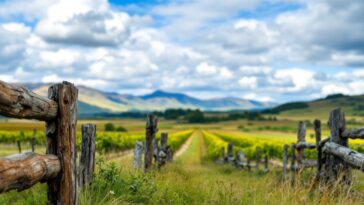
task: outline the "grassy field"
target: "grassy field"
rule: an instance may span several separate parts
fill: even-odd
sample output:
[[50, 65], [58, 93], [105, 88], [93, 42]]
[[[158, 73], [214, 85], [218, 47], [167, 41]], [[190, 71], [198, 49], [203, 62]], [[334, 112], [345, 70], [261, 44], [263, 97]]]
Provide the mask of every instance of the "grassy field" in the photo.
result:
[[[296, 129], [298, 122], [294, 118], [275, 121], [248, 121], [244, 120], [223, 122], [211, 124], [186, 124], [173, 121], [159, 120], [159, 132], [171, 132], [171, 142], [175, 141], [177, 150], [186, 141], [190, 142], [180, 155], [171, 163], [158, 172], [152, 172], [148, 174], [133, 170], [132, 165], [132, 153], [113, 157], [105, 159], [105, 153], [100, 151], [97, 155], [97, 173], [93, 185], [81, 191], [80, 204], [362, 204], [362, 195], [357, 193], [364, 193], [364, 174], [357, 172], [353, 173], [353, 188], [356, 192], [346, 192], [337, 187], [329, 190], [324, 188], [320, 190], [311, 183], [314, 175], [314, 170], [306, 170], [297, 182], [291, 185], [290, 180], [281, 181], [281, 167], [271, 167], [271, 172], [267, 174], [255, 171], [249, 172], [237, 169], [229, 165], [220, 165], [213, 162], [218, 157], [222, 146], [226, 146], [227, 142], [234, 142], [236, 149], [244, 149], [249, 156], [249, 148], [252, 155], [256, 146], [274, 145], [275, 149], [282, 148], [284, 143], [296, 143]], [[0, 195], [0, 204], [46, 204], [46, 184], [38, 184], [32, 188], [19, 193], [13, 191]], [[116, 134], [116, 138], [122, 138], [128, 135], [144, 135], [145, 121], [141, 120], [128, 119], [116, 120], [78, 120], [78, 128], [82, 124], [94, 122], [97, 126], [97, 132], [107, 135], [103, 128], [106, 123], [111, 122], [118, 126], [124, 126], [128, 132], [120, 135]], [[34, 129], [43, 130], [43, 124], [35, 121], [11, 120], [1, 120], [0, 125], [0, 131], [18, 132], [20, 130], [26, 132]], [[0, 156], [18, 153], [18, 149], [15, 143], [0, 143]], [[312, 126], [309, 125], [306, 140], [312, 142]], [[35, 152], [44, 153], [44, 146], [38, 144]], [[364, 142], [359, 140], [350, 143], [360, 147]], [[268, 153], [279, 160], [281, 158], [280, 153]], [[24, 142], [22, 146], [24, 151], [30, 149], [28, 143]], [[327, 127], [323, 125], [323, 137], [328, 135]]]

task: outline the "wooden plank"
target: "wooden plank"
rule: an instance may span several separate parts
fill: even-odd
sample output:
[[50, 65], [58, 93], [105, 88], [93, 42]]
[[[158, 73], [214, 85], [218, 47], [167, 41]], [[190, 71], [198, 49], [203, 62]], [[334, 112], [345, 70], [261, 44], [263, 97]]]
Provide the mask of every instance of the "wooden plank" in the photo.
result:
[[359, 139], [364, 139], [364, 127], [360, 128], [357, 128], [348, 130], [344, 130], [344, 132], [342, 134], [342, 138]]
[[157, 127], [158, 123], [157, 117], [154, 115], [149, 115], [147, 116], [146, 129], [146, 144], [145, 149], [146, 147], [145, 154], [144, 167], [145, 171], [149, 171], [151, 169], [153, 160], [153, 140], [157, 131]]
[[86, 185], [86, 186], [91, 184], [93, 180], [93, 176], [95, 164], [95, 151], [96, 147], [95, 145], [96, 129], [96, 125], [92, 124], [86, 124], [81, 126], [82, 134], [82, 139], [81, 152], [79, 170], [79, 187], [82, 187], [81, 188]]
[[36, 154], [32, 152], [27, 152], [22, 154], [14, 155], [4, 158], [0, 158], [0, 193], [16, 189], [20, 191], [27, 189], [31, 187], [38, 182], [48, 180], [56, 177], [60, 173], [61, 169], [61, 165], [59, 160], [57, 156], [53, 155], [42, 155]]
[[305, 142], [298, 142], [296, 145], [296, 149], [300, 150], [301, 149], [315, 149], [316, 147], [316, 145], [314, 144], [309, 143]]
[[323, 151], [324, 149], [324, 152], [334, 155], [339, 158], [346, 162], [346, 163], [350, 165], [354, 168], [358, 169], [364, 172], [364, 155], [356, 151], [350, 149], [346, 147], [333, 142], [327, 142], [324, 146]]
[[[345, 114], [342, 112], [340, 108], [338, 108], [331, 111], [329, 119], [328, 124], [330, 131], [330, 142], [332, 142], [345, 147], [348, 147], [348, 139], [346, 138], [342, 138], [341, 135], [343, 131], [344, 131], [346, 126], [345, 119]], [[339, 157], [337, 156], [330, 156], [329, 159], [329, 164], [327, 172], [331, 181], [335, 181], [340, 178], [341, 178], [344, 183], [350, 183], [351, 173], [350, 167]], [[325, 145], [326, 146], [327, 142]]]
[[47, 154], [53, 154], [57, 155], [61, 163], [62, 171], [60, 176], [48, 182], [48, 204], [52, 204], [73, 205], [77, 204], [78, 199], [77, 192], [77, 174], [76, 159], [77, 155], [76, 150], [76, 145], [77, 103], [78, 90], [73, 84], [66, 82], [65, 82], [51, 86], [48, 91], [48, 97], [58, 103], [58, 114], [55, 119], [46, 123]]
[[25, 88], [20, 86], [12, 85], [4, 82], [0, 80], [0, 114], [8, 117], [26, 119], [34, 119], [46, 121], [54, 119], [57, 116], [58, 104], [53, 100], [42, 97], [34, 93], [29, 91]]

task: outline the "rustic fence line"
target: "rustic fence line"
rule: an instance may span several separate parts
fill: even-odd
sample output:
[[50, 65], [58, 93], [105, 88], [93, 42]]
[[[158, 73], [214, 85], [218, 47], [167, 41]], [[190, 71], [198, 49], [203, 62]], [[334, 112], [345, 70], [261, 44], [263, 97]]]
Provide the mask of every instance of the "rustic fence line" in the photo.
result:
[[[302, 122], [299, 123], [298, 136], [298, 143], [292, 145], [291, 160], [291, 170], [295, 171], [295, 172], [307, 167], [316, 167], [316, 179], [321, 182], [327, 183], [328, 182], [335, 182], [340, 179], [343, 184], [351, 184], [351, 169], [358, 169], [364, 172], [364, 155], [356, 151], [349, 148], [348, 139], [364, 139], [364, 128], [346, 129], [345, 113], [338, 108], [331, 111], [329, 116], [328, 125], [331, 134], [325, 139], [321, 140], [321, 123], [318, 119], [313, 122], [314, 126], [316, 144], [305, 143], [305, 124]], [[317, 160], [305, 160], [304, 149], [316, 149], [317, 156]], [[288, 145], [284, 145], [283, 168], [283, 176], [285, 177], [287, 171], [288, 155]], [[297, 154], [297, 166], [296, 163], [296, 152]]]
[[[256, 148], [256, 156], [255, 158], [256, 162], [255, 164], [251, 164], [251, 158], [249, 157], [245, 160], [245, 155], [243, 150], [236, 151], [234, 157], [233, 151], [234, 147], [234, 143], [228, 143], [227, 148], [227, 154], [225, 154], [225, 147], [221, 147], [221, 157], [217, 162], [221, 164], [230, 164], [236, 166], [234, 167], [245, 169], [246, 167], [249, 172], [250, 172], [253, 166], [256, 170], [258, 173], [260, 169], [261, 159], [261, 151], [259, 147]], [[268, 173], [269, 171], [269, 161], [268, 156], [269, 155], [265, 154], [263, 164], [264, 162], [264, 173]]]
[[[75, 205], [78, 201], [78, 187], [76, 158], [77, 158], [76, 144], [77, 102], [78, 90], [73, 84], [66, 82], [53, 85], [48, 89], [48, 98], [43, 97], [29, 91], [24, 87], [13, 85], [0, 81], [0, 114], [9, 117], [23, 119], [32, 119], [41, 120], [46, 122], [46, 128], [45, 132], [46, 140], [46, 154], [42, 155], [32, 152], [28, 152], [10, 156], [0, 159], [0, 193], [15, 189], [21, 191], [29, 188], [39, 182], [46, 182], [48, 185], [47, 192], [48, 200], [47, 204]], [[83, 126], [83, 137], [81, 158], [80, 165], [80, 174], [82, 179], [80, 185], [91, 183], [93, 170], [94, 158], [95, 127], [91, 125]], [[19, 145], [19, 153], [22, 149]]]
[[173, 157], [173, 151], [168, 144], [168, 133], [162, 132], [160, 139], [156, 138], [156, 134], [158, 131], [158, 118], [154, 115], [148, 115], [146, 123], [146, 137], [144, 145], [140, 140], [135, 143], [133, 165], [135, 169], [140, 169], [142, 165], [143, 157], [143, 148], [144, 150], [144, 168], [145, 172], [151, 170], [153, 166], [153, 158], [155, 163], [158, 169], [159, 169], [169, 161], [172, 161]]

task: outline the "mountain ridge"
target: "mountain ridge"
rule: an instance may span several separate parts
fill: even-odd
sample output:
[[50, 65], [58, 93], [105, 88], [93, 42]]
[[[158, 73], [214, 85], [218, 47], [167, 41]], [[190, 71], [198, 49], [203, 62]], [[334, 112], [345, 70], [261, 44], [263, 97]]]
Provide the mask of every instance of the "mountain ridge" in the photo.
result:
[[[218, 111], [241, 110], [259, 110], [273, 107], [274, 103], [268, 103], [232, 97], [227, 97], [207, 99], [201, 99], [193, 97], [183, 93], [167, 92], [160, 89], [148, 94], [139, 96], [127, 94], [121, 94], [114, 92], [106, 92], [93, 88], [82, 85], [78, 86], [79, 91], [79, 101], [82, 107], [81, 110], [86, 114], [89, 112], [95, 113], [107, 111], [111, 113], [134, 111], [147, 111], [164, 110], [169, 108], [196, 109], [200, 109], [206, 111]], [[44, 83], [25, 83], [21, 85], [38, 94], [43, 96], [47, 96], [47, 91], [50, 83], [42, 84]]]

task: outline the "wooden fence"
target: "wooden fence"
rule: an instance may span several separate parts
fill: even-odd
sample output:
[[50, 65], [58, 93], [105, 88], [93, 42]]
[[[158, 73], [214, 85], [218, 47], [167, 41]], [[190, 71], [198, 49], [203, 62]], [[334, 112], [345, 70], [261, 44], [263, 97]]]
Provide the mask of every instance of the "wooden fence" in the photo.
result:
[[[172, 161], [173, 157], [173, 152], [171, 148], [168, 144], [168, 133], [163, 132], [161, 135], [160, 140], [156, 138], [156, 134], [158, 131], [158, 118], [154, 115], [148, 115], [147, 119], [146, 128], [146, 139], [144, 145], [145, 149], [144, 160], [144, 168], [145, 172], [146, 172], [152, 169], [153, 159], [158, 169], [159, 169], [169, 161]], [[140, 169], [142, 164], [143, 148], [143, 144], [140, 140], [135, 143], [134, 154], [134, 159], [133, 164], [135, 169]]]
[[[292, 145], [291, 162], [291, 170], [295, 171], [300, 170], [306, 167], [316, 167], [317, 171], [316, 179], [325, 183], [330, 182], [335, 182], [340, 179], [343, 184], [351, 184], [351, 169], [358, 169], [364, 172], [364, 155], [356, 151], [349, 148], [348, 139], [364, 139], [364, 127], [353, 129], [346, 129], [345, 115], [339, 107], [330, 112], [328, 123], [328, 125], [330, 132], [330, 136], [325, 139], [321, 140], [321, 123], [318, 119], [314, 121], [314, 127], [316, 143], [312, 144], [306, 143], [304, 138], [305, 134], [305, 126], [303, 122], [300, 122], [298, 132], [298, 144]], [[309, 161], [305, 160], [304, 149], [316, 149], [318, 159]], [[287, 171], [288, 149], [288, 145], [284, 145], [283, 168], [283, 176]], [[297, 164], [296, 166], [295, 153], [297, 151]]]
[[[221, 149], [221, 157], [218, 161], [218, 163], [229, 164], [231, 164], [238, 168], [242, 168], [243, 169], [248, 168], [246, 169], [250, 172], [252, 167], [255, 167], [258, 172], [260, 170], [261, 158], [261, 151], [259, 147], [256, 148], [256, 156], [255, 158], [256, 162], [255, 164], [251, 164], [251, 158], [249, 158], [245, 159], [245, 155], [243, 150], [240, 150], [235, 152], [235, 157], [233, 151], [234, 147], [233, 143], [229, 143], [227, 146], [227, 154], [225, 154], [225, 149], [223, 146]], [[264, 172], [267, 173], [269, 172], [269, 168], [268, 163], [269, 165], [268, 155], [264, 155]]]
[[[75, 205], [78, 201], [77, 164], [76, 136], [77, 110], [77, 102], [78, 90], [73, 84], [66, 82], [53, 85], [48, 89], [48, 98], [43, 97], [29, 91], [23, 87], [13, 85], [0, 81], [0, 114], [9, 117], [23, 119], [34, 119], [46, 122], [45, 137], [46, 135], [46, 154], [42, 155], [31, 152], [23, 153], [0, 159], [0, 193], [15, 189], [21, 191], [29, 188], [39, 182], [46, 182], [48, 186], [47, 191], [48, 200], [47, 204]], [[83, 133], [82, 151], [80, 164], [81, 186], [91, 182], [94, 165], [95, 125], [86, 125], [82, 127]]]

